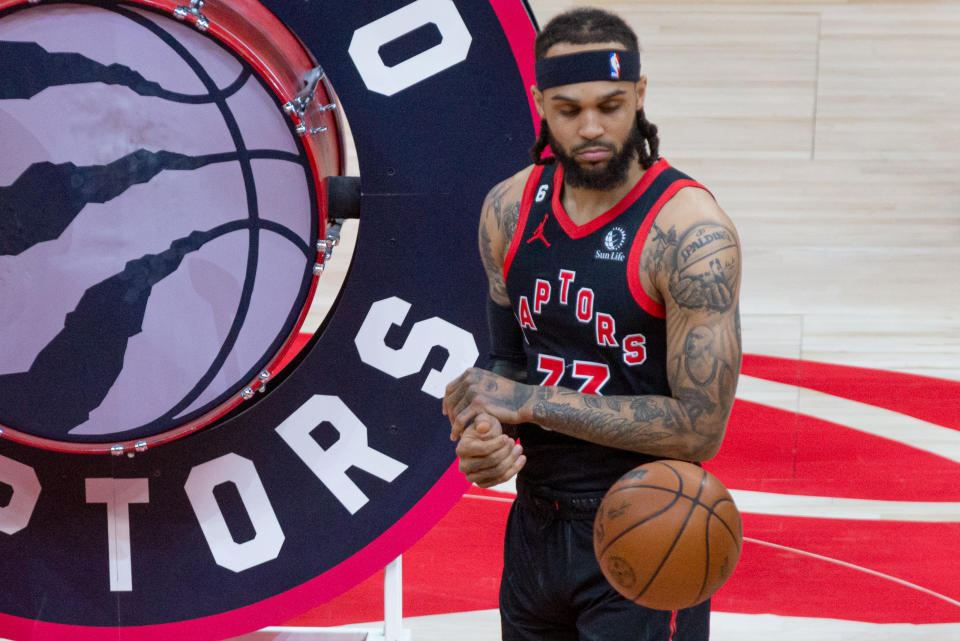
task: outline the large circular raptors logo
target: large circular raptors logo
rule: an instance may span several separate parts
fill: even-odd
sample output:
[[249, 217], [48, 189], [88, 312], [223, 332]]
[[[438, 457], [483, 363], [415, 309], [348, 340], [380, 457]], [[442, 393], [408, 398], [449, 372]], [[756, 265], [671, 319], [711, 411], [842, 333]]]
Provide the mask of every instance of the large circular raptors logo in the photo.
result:
[[[484, 353], [483, 279], [474, 242], [476, 214], [488, 187], [521, 167], [534, 132], [525, 87], [531, 84], [533, 21], [521, 0], [425, 0], [366, 3], [227, 0], [64, 3], [0, 0], [0, 145], [0, 320], [0, 568], [9, 581], [0, 593], [0, 635], [16, 639], [213, 639], [260, 628], [336, 595], [386, 564], [434, 524], [465, 488], [438, 406], [444, 384]], [[316, 281], [317, 239], [324, 235], [320, 180], [341, 170], [333, 88], [351, 119], [362, 174], [361, 229], [352, 265], [337, 306], [300, 361], [277, 377]], [[324, 80], [301, 123], [280, 109], [307, 71], [320, 66]], [[262, 384], [261, 371], [270, 379], [267, 393], [245, 402], [247, 387]], [[94, 455], [112, 448], [124, 456]]]

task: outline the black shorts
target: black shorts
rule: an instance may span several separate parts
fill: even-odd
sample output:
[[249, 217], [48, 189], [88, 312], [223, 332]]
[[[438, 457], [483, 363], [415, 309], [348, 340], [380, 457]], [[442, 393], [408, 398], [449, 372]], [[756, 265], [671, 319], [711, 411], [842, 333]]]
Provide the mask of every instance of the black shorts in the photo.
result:
[[602, 574], [593, 552], [593, 517], [603, 495], [560, 495], [542, 490], [518, 487], [519, 493], [509, 515], [505, 540], [504, 567], [500, 590], [502, 641], [706, 641], [709, 636], [710, 602], [675, 612], [648, 609], [627, 600], [613, 589]]

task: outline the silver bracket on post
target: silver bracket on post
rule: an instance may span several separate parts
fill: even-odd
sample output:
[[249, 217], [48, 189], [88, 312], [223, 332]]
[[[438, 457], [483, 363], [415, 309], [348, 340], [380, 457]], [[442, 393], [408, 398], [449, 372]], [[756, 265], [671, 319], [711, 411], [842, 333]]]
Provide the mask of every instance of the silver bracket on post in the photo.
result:
[[332, 256], [334, 248], [339, 244], [340, 234], [338, 225], [335, 229], [331, 229], [331, 225], [328, 221], [327, 234], [326, 238], [317, 241], [316, 246], [318, 257], [313, 269], [314, 275], [319, 276], [323, 274], [326, 263]]
[[[298, 122], [295, 128], [296, 133], [301, 136], [311, 135], [329, 130], [327, 126], [308, 127], [305, 116], [308, 106], [314, 101], [316, 89], [325, 76], [325, 72], [318, 66], [304, 73], [304, 87], [288, 102], [283, 107], [284, 111], [291, 116], [295, 116]], [[336, 108], [335, 102], [326, 105], [315, 107], [320, 114]]]
[[200, 12], [204, 4], [204, 0], [190, 0], [190, 6], [177, 6], [173, 13], [176, 18], [185, 21], [189, 17], [194, 17], [194, 26], [200, 31], [206, 31], [210, 25], [209, 19]]
[[267, 384], [272, 375], [268, 370], [264, 370], [259, 374], [258, 379], [260, 383], [260, 387], [258, 389], [258, 393], [265, 393]]

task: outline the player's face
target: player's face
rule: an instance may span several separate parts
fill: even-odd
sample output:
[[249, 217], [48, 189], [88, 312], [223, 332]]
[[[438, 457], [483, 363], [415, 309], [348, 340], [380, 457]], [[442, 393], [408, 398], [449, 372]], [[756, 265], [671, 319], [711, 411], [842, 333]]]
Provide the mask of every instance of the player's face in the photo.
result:
[[[549, 125], [551, 149], [564, 167], [566, 181], [572, 185], [602, 190], [611, 189], [625, 182], [635, 154], [635, 142], [640, 136], [636, 126], [637, 111], [642, 107], [646, 81], [643, 77], [640, 82], [595, 81], [555, 87], [542, 92], [534, 89], [534, 96], [541, 115]], [[547, 56], [562, 55], [597, 49], [623, 49], [622, 45], [614, 42], [583, 45], [559, 43], [549, 49]]]

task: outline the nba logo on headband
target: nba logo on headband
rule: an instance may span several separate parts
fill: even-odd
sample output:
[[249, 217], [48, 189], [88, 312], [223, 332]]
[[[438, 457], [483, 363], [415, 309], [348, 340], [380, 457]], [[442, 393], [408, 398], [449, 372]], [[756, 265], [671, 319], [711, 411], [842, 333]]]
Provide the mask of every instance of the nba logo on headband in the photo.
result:
[[620, 74], [621, 69], [620, 60], [618, 54], [614, 52], [610, 52], [610, 79], [620, 79]]

